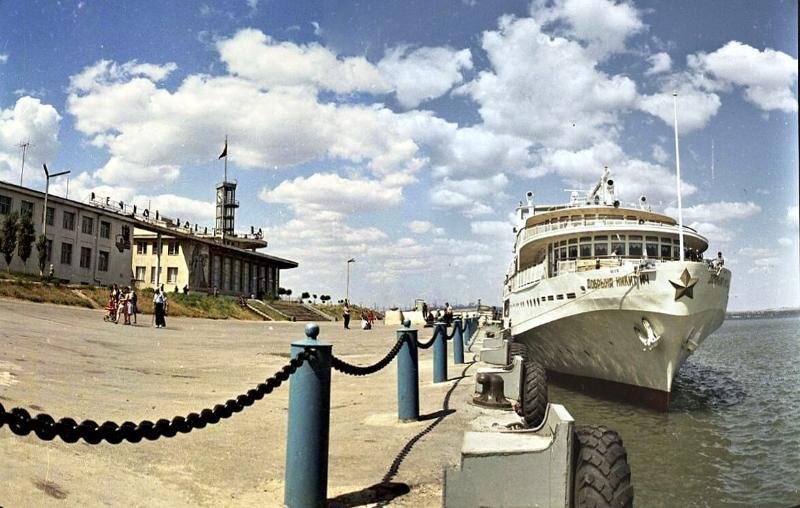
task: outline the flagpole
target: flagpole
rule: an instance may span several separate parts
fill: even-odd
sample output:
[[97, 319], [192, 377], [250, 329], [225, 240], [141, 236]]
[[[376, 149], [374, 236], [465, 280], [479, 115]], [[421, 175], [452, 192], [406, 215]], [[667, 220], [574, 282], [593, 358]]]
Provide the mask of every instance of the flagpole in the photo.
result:
[[228, 139], [226, 134], [225, 139], [225, 143], [226, 155], [224, 158], [224, 182], [227, 182], [227, 159], [228, 161], [227, 153]]
[[683, 225], [682, 214], [681, 191], [680, 161], [679, 154], [678, 120], [677, 111], [677, 91], [673, 92], [674, 112], [675, 153], [676, 165], [676, 180], [677, 192], [678, 214], [679, 242], [679, 259], [682, 263], [684, 260], [684, 244]]

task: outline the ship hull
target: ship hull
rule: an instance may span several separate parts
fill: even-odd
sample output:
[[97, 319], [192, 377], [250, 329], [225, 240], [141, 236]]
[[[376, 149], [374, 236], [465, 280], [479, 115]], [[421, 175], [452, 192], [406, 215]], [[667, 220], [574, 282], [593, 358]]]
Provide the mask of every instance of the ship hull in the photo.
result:
[[[719, 273], [710, 272], [704, 263], [668, 262], [647, 273], [632, 278], [623, 267], [607, 271], [565, 274], [511, 294], [511, 332], [515, 339], [526, 344], [533, 358], [542, 363], [554, 379], [588, 392], [604, 394], [664, 411], [668, 409], [673, 380], [681, 365], [724, 320], [731, 272], [724, 270]], [[676, 292], [675, 282], [680, 286], [684, 269], [696, 281], [689, 294]], [[535, 305], [536, 297], [573, 292], [576, 297]]]

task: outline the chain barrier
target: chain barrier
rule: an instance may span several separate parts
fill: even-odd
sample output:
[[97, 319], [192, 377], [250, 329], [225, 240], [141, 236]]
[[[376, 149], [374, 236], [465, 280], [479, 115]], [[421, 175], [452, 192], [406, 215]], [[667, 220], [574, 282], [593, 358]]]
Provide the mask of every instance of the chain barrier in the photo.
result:
[[429, 342], [425, 343], [423, 343], [418, 340], [417, 341], [417, 345], [419, 349], [427, 349], [431, 347], [434, 343], [435, 342], [439, 332], [437, 327], [434, 331], [434, 332], [433, 336]]
[[370, 366], [360, 366], [351, 364], [333, 355], [331, 361], [332, 368], [341, 372], [347, 375], [356, 376], [366, 376], [378, 372], [389, 364], [399, 352], [408, 335], [403, 334], [392, 348], [386, 355], [386, 356], [376, 363]]
[[452, 340], [455, 334], [457, 326], [454, 323], [452, 326], [452, 331], [448, 334], [446, 336], [446, 340]]
[[131, 443], [137, 443], [144, 439], [153, 441], [163, 437], [172, 438], [178, 433], [188, 433], [195, 429], [201, 429], [208, 425], [217, 423], [250, 406], [280, 386], [307, 360], [312, 356], [313, 350], [306, 349], [263, 383], [259, 384], [254, 388], [222, 404], [215, 405], [213, 409], [204, 409], [199, 413], [194, 412], [185, 416], [176, 416], [172, 420], [160, 419], [154, 423], [146, 419], [138, 423], [126, 421], [120, 425], [112, 421], [107, 421], [99, 425], [94, 420], [88, 420], [78, 423], [72, 418], [62, 418], [56, 422], [51, 415], [41, 413], [32, 418], [25, 408], [16, 407], [7, 412], [0, 403], [0, 429], [6, 423], [13, 433], [20, 436], [28, 435], [32, 431], [42, 440], [49, 441], [59, 436], [65, 443], [74, 443], [81, 439], [90, 444], [97, 444], [104, 440], [111, 444], [118, 444], [125, 440]]

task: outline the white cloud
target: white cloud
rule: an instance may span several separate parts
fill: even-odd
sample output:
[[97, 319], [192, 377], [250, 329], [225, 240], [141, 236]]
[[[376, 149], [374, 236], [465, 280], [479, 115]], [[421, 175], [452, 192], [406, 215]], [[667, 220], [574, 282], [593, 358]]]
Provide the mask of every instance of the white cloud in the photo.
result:
[[716, 242], [723, 243], [732, 241], [734, 237], [734, 233], [728, 229], [720, 227], [712, 223], [700, 222], [692, 222], [688, 226], [696, 230], [712, 242]]
[[76, 93], [93, 91], [120, 81], [140, 77], [146, 78], [150, 81], [157, 82], [162, 80], [178, 67], [173, 63], [160, 65], [145, 63], [141, 64], [134, 60], [121, 64], [107, 60], [100, 60], [91, 66], [87, 67], [80, 73], [70, 77], [70, 91]]
[[[717, 221], [738, 220], [753, 216], [761, 212], [761, 207], [753, 202], [730, 202], [722, 201], [720, 202], [700, 204], [689, 207], [684, 207], [682, 211], [684, 220], [695, 220], [704, 222], [713, 221]], [[664, 212], [670, 215], [677, 216], [677, 208], [673, 207], [668, 207]]]
[[739, 254], [746, 257], [751, 258], [768, 258], [775, 257], [779, 254], [776, 249], [769, 248], [765, 248], [753, 247], [747, 246], [749, 247], [744, 247], [739, 250]]
[[9, 56], [9, 55], [4, 53], [0, 53], [0, 64], [4, 64], [7, 63]]
[[428, 221], [414, 220], [407, 223], [407, 227], [415, 234], [424, 234], [429, 232], [436, 235], [440, 235], [444, 234], [444, 229], [436, 226], [432, 223]]
[[796, 85], [798, 74], [798, 63], [796, 59], [785, 53], [768, 48], [762, 51], [740, 42], [733, 40], [714, 52], [707, 54], [702, 52], [687, 56], [688, 66], [697, 72], [707, 73], [724, 85], [743, 86], [745, 98], [765, 111], [779, 110], [789, 113], [798, 111], [797, 100], [793, 89]]
[[532, 14], [542, 21], [547, 22], [558, 20], [563, 20], [568, 24], [567, 32], [588, 44], [588, 48], [591, 53], [601, 57], [624, 50], [627, 38], [645, 29], [645, 26], [641, 20], [639, 11], [629, 3], [612, 0], [556, 0], [552, 8], [543, 8], [542, 2], [535, 2], [532, 6]]
[[40, 99], [25, 96], [19, 98], [13, 106], [6, 109], [0, 108], [0, 179], [18, 182], [21, 157], [20, 143], [30, 142], [26, 155], [26, 181], [42, 178], [41, 164], [46, 163], [51, 165], [58, 148], [58, 135], [61, 117], [52, 105], [42, 103]]
[[650, 67], [645, 71], [645, 75], [653, 75], [668, 72], [671, 70], [672, 62], [671, 58], [667, 52], [661, 52], [648, 56], [648, 62], [650, 63]]
[[383, 59], [378, 63], [378, 67], [383, 76], [394, 86], [398, 101], [404, 108], [413, 108], [425, 101], [439, 97], [447, 92], [455, 85], [463, 81], [462, 71], [472, 69], [471, 53], [469, 49], [457, 50], [444, 47], [423, 47], [411, 50], [406, 46], [399, 46], [387, 51]]
[[480, 72], [476, 79], [458, 88], [459, 92], [467, 94], [479, 104], [479, 111], [486, 127], [496, 133], [508, 134], [554, 148], [577, 148], [594, 142], [613, 138], [618, 132], [619, 114], [635, 105], [636, 85], [630, 78], [620, 75], [610, 76], [597, 68], [599, 61], [577, 42], [544, 33], [540, 24], [532, 18], [517, 19], [506, 16], [500, 19], [498, 31], [485, 31], [481, 42], [493, 69]]
[[[640, 195], [646, 195], [651, 203], [668, 202], [675, 199], [675, 176], [671, 169], [629, 156], [615, 143], [608, 141], [596, 144], [586, 149], [573, 151], [563, 149], [542, 151], [540, 167], [535, 170], [532, 176], [540, 176], [548, 172], [554, 172], [566, 180], [569, 184], [585, 188], [596, 183], [602, 175], [602, 168], [607, 165], [615, 182], [615, 194], [621, 202], [638, 202]], [[681, 188], [684, 197], [696, 192], [696, 187], [684, 181]]]
[[325, 211], [346, 214], [357, 212], [372, 212], [400, 204], [403, 192], [398, 188], [389, 188], [373, 180], [361, 180], [344, 178], [336, 174], [326, 174], [318, 173], [307, 177], [298, 177], [293, 180], [285, 180], [273, 189], [263, 188], [259, 197], [267, 203], [280, 203], [288, 205], [297, 213], [313, 213], [317, 211]]
[[767, 274], [773, 272], [774, 269], [782, 264], [780, 258], [774, 257], [767, 258], [759, 258], [753, 260], [753, 266], [748, 270], [747, 274]]
[[143, 165], [134, 163], [130, 163], [120, 158], [111, 158], [102, 168], [95, 172], [94, 176], [98, 178], [103, 182], [107, 184], [156, 184], [164, 184], [173, 182], [179, 177], [179, 168], [174, 165]]
[[788, 237], [782, 237], [778, 239], [778, 242], [781, 246], [786, 247], [791, 247], [794, 243], [792, 239]]
[[231, 38], [218, 41], [217, 48], [230, 73], [252, 80], [260, 86], [267, 88], [282, 86], [309, 86], [341, 93], [361, 91], [375, 93], [384, 93], [390, 90], [389, 85], [375, 66], [370, 63], [363, 57], [351, 57], [341, 58], [330, 50], [316, 43], [301, 45], [290, 42], [278, 42], [259, 30], [249, 28], [240, 30]]
[[482, 179], [474, 179], [452, 180], [446, 178], [431, 190], [431, 202], [435, 207], [440, 208], [457, 210], [466, 217], [475, 217], [488, 214], [494, 211], [491, 203], [496, 200], [503, 200], [507, 197], [502, 191], [508, 183], [508, 179], [502, 172], [493, 176]]
[[503, 221], [474, 221], [470, 223], [470, 229], [473, 235], [481, 237], [486, 237], [498, 239], [505, 239], [510, 246], [513, 241], [513, 231], [512, 226], [510, 223]]
[[798, 206], [791, 206], [786, 208], [787, 210], [785, 219], [788, 224], [796, 226], [800, 223], [800, 218], [799, 220], [800, 215]]
[[670, 126], [674, 125], [674, 106], [673, 91], [678, 91], [678, 114], [679, 132], [684, 134], [704, 127], [707, 123], [717, 112], [721, 105], [721, 100], [717, 94], [705, 90], [689, 79], [685, 79], [686, 74], [671, 76], [665, 82], [660, 93], [649, 95], [643, 95], [638, 98], [638, 108], [660, 119]]
[[652, 147], [652, 155], [653, 159], [657, 161], [658, 163], [663, 164], [668, 160], [670, 156], [664, 149], [661, 145], [655, 144]]

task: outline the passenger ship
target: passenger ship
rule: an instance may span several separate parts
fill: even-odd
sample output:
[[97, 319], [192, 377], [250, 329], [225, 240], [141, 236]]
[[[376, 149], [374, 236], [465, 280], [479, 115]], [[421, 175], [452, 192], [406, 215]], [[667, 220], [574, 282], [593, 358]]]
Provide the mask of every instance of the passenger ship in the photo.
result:
[[[731, 277], [721, 258], [708, 262], [701, 258], [708, 245], [707, 239], [690, 227], [682, 226], [682, 234], [674, 218], [651, 211], [643, 195], [638, 206], [624, 207], [615, 198], [614, 183], [607, 170], [592, 191], [583, 196], [574, 190], [567, 205], [535, 206], [531, 192], [517, 210], [515, 254], [504, 284], [504, 317], [514, 341], [526, 344], [530, 355], [545, 366], [552, 378], [576, 382], [589, 392], [601, 388], [612, 395], [664, 411], [668, 409], [673, 380], [682, 363], [724, 321]], [[684, 256], [679, 250], [684, 243]]]

